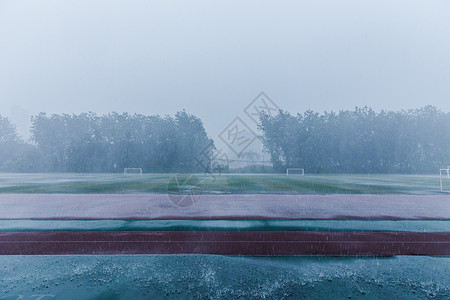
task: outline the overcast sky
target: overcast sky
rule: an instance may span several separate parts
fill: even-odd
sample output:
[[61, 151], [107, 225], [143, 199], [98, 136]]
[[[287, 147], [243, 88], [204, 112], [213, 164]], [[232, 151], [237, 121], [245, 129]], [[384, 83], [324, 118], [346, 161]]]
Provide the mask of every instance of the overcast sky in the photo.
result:
[[283, 109], [295, 113], [311, 109], [318, 111], [348, 109], [358, 106], [372, 106], [375, 110], [413, 108], [431, 104], [450, 112], [450, 1], [397, 1], [393, 0], [355, 1], [320, 0], [302, 1], [111, 1], [68, 1], [4, 1], [0, 0], [0, 115], [12, 117], [23, 134], [29, 115], [44, 111], [50, 113], [78, 113], [86, 111], [105, 113], [112, 111], [149, 114], [172, 115], [183, 108], [202, 119], [210, 136], [214, 138], [238, 115], [246, 122], [243, 110], [262, 90]]

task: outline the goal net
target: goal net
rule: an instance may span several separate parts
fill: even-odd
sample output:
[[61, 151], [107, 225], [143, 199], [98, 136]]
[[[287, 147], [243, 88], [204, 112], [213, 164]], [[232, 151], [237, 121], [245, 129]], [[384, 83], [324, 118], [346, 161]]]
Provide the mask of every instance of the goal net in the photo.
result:
[[289, 176], [294, 175], [298, 175], [303, 176], [304, 174], [304, 169], [302, 168], [287, 168], [286, 171], [286, 175]]
[[135, 174], [142, 175], [142, 168], [124, 168], [124, 175], [131, 175]]
[[[448, 166], [447, 169], [440, 169], [440, 187], [441, 191], [443, 191], [445, 186], [444, 182], [449, 182], [445, 179], [448, 178], [450, 181], [450, 166]], [[446, 184], [449, 186], [450, 186], [450, 183]]]

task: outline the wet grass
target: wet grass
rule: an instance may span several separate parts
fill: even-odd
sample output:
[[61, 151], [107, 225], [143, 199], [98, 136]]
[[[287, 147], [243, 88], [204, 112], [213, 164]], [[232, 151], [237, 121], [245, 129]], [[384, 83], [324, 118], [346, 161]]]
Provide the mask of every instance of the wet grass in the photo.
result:
[[228, 174], [224, 175], [188, 174], [177, 175], [177, 180], [174, 180], [174, 174], [151, 174], [137, 175], [107, 174], [16, 174], [0, 173], [0, 193], [156, 193], [177, 192], [188, 192], [193, 188], [202, 193], [263, 193], [308, 194], [433, 194], [448, 193], [450, 189], [450, 179], [444, 178], [444, 192], [440, 192], [439, 176], [421, 175], [401, 175], [363, 174], [359, 175], [351, 174], [331, 174], [296, 176], [287, 176], [283, 174]]

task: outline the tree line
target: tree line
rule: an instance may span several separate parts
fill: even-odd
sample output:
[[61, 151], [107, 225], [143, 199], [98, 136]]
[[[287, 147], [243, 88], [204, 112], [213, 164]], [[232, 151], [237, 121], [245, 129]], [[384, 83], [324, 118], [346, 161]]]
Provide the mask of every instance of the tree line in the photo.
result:
[[[42, 113], [32, 117], [31, 139], [28, 143], [21, 139], [9, 119], [0, 116], [0, 171], [17, 172], [123, 172], [124, 168], [142, 168], [144, 172], [208, 172], [208, 166], [214, 167], [214, 141], [208, 137], [202, 122], [199, 118], [180, 110], [175, 116], [150, 116], [115, 112], [103, 115], [93, 113], [49, 115]], [[422, 173], [436, 173], [438, 169], [450, 165], [450, 113], [445, 113], [432, 106], [427, 106], [420, 109], [376, 112], [367, 107], [319, 114], [310, 110], [296, 116], [282, 110], [276, 116], [260, 115], [260, 140], [269, 154], [275, 170], [283, 172], [289, 167], [303, 167], [307, 173], [403, 173], [407, 174]]]
[[436, 173], [437, 169], [450, 165], [450, 113], [445, 113], [432, 106], [427, 106], [419, 109], [394, 111], [382, 111], [378, 113], [367, 107], [341, 111], [337, 113], [332, 112], [320, 114], [309, 110], [302, 114], [292, 115], [287, 112], [280, 111], [277, 116], [261, 115], [259, 128], [262, 133], [261, 139], [266, 150], [270, 153], [275, 169], [282, 171], [289, 167], [302, 167], [310, 173], [332, 172], [347, 173]]
[[213, 142], [207, 135], [202, 122], [199, 118], [180, 110], [174, 117], [147, 116], [139, 114], [132, 115], [127, 113], [119, 114], [115, 112], [100, 116], [94, 113], [49, 115], [42, 113], [32, 117], [31, 136], [31, 143], [26, 143], [19, 138], [15, 129], [7, 118], [0, 117], [0, 169], [4, 171], [27, 172], [123, 172], [124, 168], [142, 168], [144, 172], [204, 172], [203, 166], [196, 159], [206, 147], [214, 147]]

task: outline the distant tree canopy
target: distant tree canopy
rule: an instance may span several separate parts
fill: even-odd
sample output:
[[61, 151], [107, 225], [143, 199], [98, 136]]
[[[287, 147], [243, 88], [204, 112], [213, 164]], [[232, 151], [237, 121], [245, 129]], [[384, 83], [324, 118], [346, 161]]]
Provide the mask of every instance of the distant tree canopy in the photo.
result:
[[356, 173], [436, 173], [437, 169], [450, 165], [450, 113], [444, 113], [431, 105], [422, 108], [413, 110], [403, 110], [398, 112], [384, 111], [377, 113], [367, 107], [357, 108], [353, 111], [343, 111], [320, 114], [309, 110], [296, 116], [281, 111], [275, 116], [261, 115], [259, 128], [262, 133], [261, 139], [265, 148], [270, 154], [275, 168], [280, 171], [284, 171], [288, 167], [300, 167], [312, 173], [327, 172]]
[[79, 115], [56, 115], [48, 116], [42, 113], [32, 118], [32, 140], [36, 143], [44, 161], [44, 165], [51, 171], [64, 172], [121, 172], [125, 168], [143, 168], [144, 172], [184, 172], [203, 171], [195, 159], [200, 153], [211, 141], [208, 137], [200, 119], [181, 110], [174, 117], [147, 116], [139, 114], [131, 115], [127, 113], [120, 114], [115, 113], [99, 116], [93, 113], [83, 113]]
[[[77, 115], [49, 115], [42, 113], [33, 117], [31, 132], [35, 146], [27, 145], [33, 149], [25, 155], [21, 167], [16, 166], [20, 162], [16, 156], [11, 158], [5, 153], [0, 153], [0, 169], [11, 171], [82, 172], [122, 172], [124, 168], [134, 167], [141, 168], [146, 172], [185, 172], [204, 171], [195, 159], [212, 141], [208, 137], [200, 119], [181, 110], [174, 117], [149, 116], [112, 113], [100, 117], [94, 113], [84, 113]], [[0, 145], [11, 152], [11, 146], [5, 143], [20, 143], [14, 128], [6, 119], [0, 118]]]
[[8, 118], [0, 116], [0, 143], [11, 142], [17, 142], [19, 139], [15, 127]]
[[19, 137], [16, 131], [16, 127], [13, 125], [9, 119], [4, 117], [0, 116], [0, 170], [15, 171], [27, 172], [32, 170], [29, 167], [29, 161], [33, 159], [35, 148], [32, 146], [22, 141]]
[[[139, 114], [113, 113], [99, 116], [94, 113], [51, 115], [41, 113], [32, 118], [31, 144], [21, 140], [9, 119], [0, 116], [0, 171], [27, 172], [123, 172], [123, 168], [142, 168], [144, 172], [205, 172], [205, 166], [215, 165], [208, 156], [215, 144], [208, 137], [200, 119], [181, 110], [174, 117], [147, 116]], [[282, 172], [288, 167], [300, 167], [311, 173], [329, 172], [344, 173], [436, 173], [438, 169], [450, 165], [450, 113], [444, 113], [431, 105], [419, 109], [394, 112], [388, 111], [375, 112], [367, 107], [344, 111], [319, 114], [310, 110], [295, 116], [281, 110], [277, 116], [261, 115], [259, 128], [265, 149], [270, 153], [275, 170]], [[244, 159], [253, 160], [258, 155], [249, 153]]]

